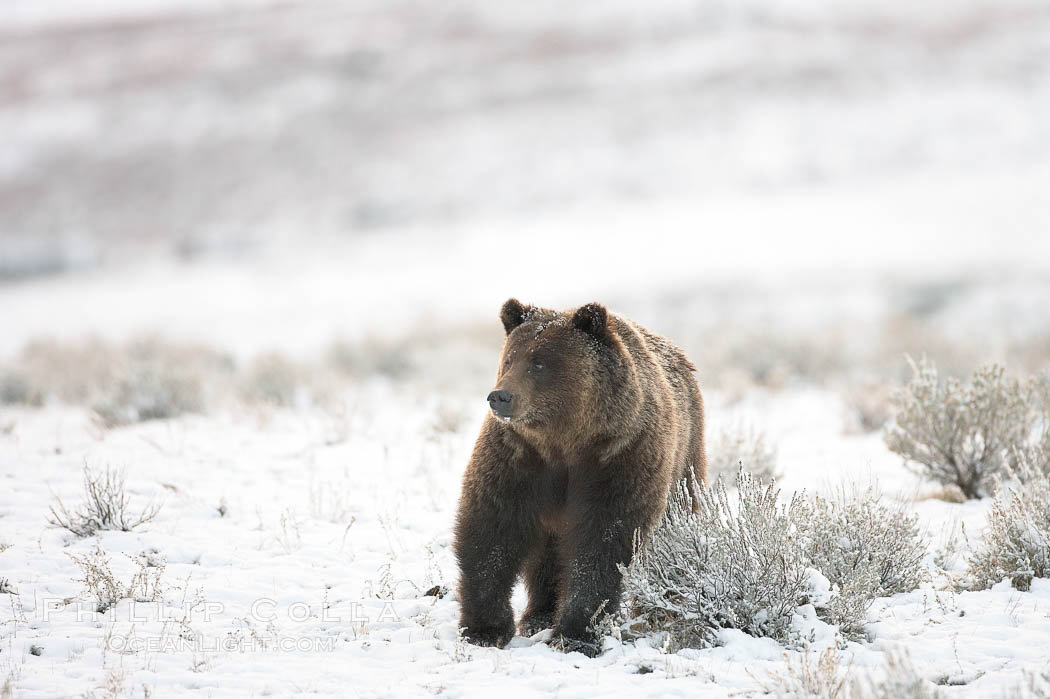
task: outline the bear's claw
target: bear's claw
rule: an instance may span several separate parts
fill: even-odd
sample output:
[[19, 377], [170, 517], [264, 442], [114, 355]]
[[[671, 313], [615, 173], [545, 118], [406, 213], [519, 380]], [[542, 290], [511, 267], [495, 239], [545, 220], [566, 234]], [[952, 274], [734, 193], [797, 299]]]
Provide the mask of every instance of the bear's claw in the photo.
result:
[[566, 638], [563, 636], [557, 636], [549, 642], [550, 646], [566, 653], [576, 652], [580, 652], [588, 657], [593, 658], [597, 657], [602, 653], [601, 644], [579, 639]]
[[530, 637], [546, 629], [554, 628], [554, 614], [536, 613], [538, 614], [529, 614], [521, 618], [518, 626], [522, 636]]
[[503, 647], [514, 637], [514, 630], [513, 626], [509, 629], [492, 627], [482, 628], [468, 628], [463, 635], [463, 639], [467, 642], [477, 646], [496, 647]]

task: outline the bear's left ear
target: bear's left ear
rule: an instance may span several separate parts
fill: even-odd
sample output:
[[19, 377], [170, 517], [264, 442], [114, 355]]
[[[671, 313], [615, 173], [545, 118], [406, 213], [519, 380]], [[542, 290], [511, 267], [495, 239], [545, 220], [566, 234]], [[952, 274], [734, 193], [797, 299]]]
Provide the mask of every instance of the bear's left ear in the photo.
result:
[[603, 340], [608, 336], [607, 311], [603, 305], [596, 303], [590, 303], [579, 308], [573, 316], [573, 326], [599, 340]]

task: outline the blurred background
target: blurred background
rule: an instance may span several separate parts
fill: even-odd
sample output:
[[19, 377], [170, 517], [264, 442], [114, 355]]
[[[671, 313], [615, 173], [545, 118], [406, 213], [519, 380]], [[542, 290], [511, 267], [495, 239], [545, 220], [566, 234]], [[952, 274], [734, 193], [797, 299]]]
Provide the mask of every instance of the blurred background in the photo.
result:
[[[1019, 373], [1045, 368], [1050, 352], [1050, 9], [1043, 0], [884, 1], [774, 0], [534, 3], [375, 1], [4, 0], [0, 8], [0, 346], [7, 402], [87, 399], [92, 356], [142, 357], [186, 367], [187, 347], [205, 348], [225, 372], [259, 371], [266, 381], [305, 364], [359, 377], [407, 377], [484, 396], [501, 337], [496, 311], [507, 297], [559, 308], [600, 300], [682, 343], [700, 367], [702, 384], [728, 392], [803, 382], [850, 387], [907, 377], [906, 355], [930, 354], [946, 372], [968, 373], [979, 361], [1000, 360]], [[119, 371], [98, 359], [99, 386]]]

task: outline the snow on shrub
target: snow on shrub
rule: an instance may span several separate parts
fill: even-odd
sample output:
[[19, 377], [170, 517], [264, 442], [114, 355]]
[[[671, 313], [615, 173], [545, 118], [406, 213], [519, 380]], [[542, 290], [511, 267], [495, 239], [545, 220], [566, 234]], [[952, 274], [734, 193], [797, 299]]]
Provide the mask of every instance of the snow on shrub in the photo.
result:
[[813, 604], [822, 620], [839, 625], [842, 632], [855, 637], [862, 629], [868, 608], [875, 597], [918, 587], [919, 564], [926, 549], [913, 518], [882, 504], [872, 490], [853, 500], [834, 502], [795, 494], [788, 503], [779, 503], [776, 488], [740, 470], [737, 477], [735, 505], [731, 504], [725, 481], [718, 480], [709, 488], [700, 488], [693, 511], [685, 494], [677, 490], [660, 525], [646, 541], [638, 543], [634, 560], [624, 571], [626, 629], [632, 633], [667, 632], [672, 649], [713, 643], [717, 629], [732, 628], [794, 646], [800, 640], [792, 622], [800, 605]]
[[713, 631], [722, 628], [736, 628], [755, 636], [768, 636], [786, 644], [795, 641], [791, 626], [792, 616], [810, 591], [810, 577], [806, 569], [801, 541], [794, 535], [792, 513], [802, 504], [798, 495], [785, 505], [777, 503], [779, 491], [742, 471], [737, 476], [736, 507], [731, 506], [724, 481], [718, 480], [709, 488], [698, 488], [695, 513], [690, 507], [688, 496], [679, 489], [675, 492], [662, 523], [639, 549], [624, 578], [632, 630], [670, 632], [672, 648], [705, 645], [713, 640]]
[[906, 654], [891, 651], [887, 654], [884, 666], [878, 671], [857, 672], [851, 663], [844, 663], [842, 653], [833, 645], [818, 656], [808, 647], [795, 658], [786, 657], [783, 671], [769, 674], [769, 681], [763, 683], [763, 688], [767, 694], [779, 697], [826, 699], [939, 699], [945, 695], [931, 682], [920, 675], [912, 661]]
[[201, 369], [193, 359], [199, 359], [190, 348], [171, 346], [152, 341], [131, 344], [116, 365], [116, 376], [109, 388], [93, 406], [94, 413], [105, 427], [114, 427], [148, 420], [168, 418], [191, 412], [202, 412], [204, 408], [204, 392]]
[[1050, 699], [1050, 668], [1045, 667], [1035, 670], [1023, 669], [1023, 680], [1021, 684], [1005, 696], [1011, 699]]
[[842, 656], [833, 644], [826, 649], [816, 658], [808, 645], [796, 659], [786, 655], [782, 671], [769, 674], [768, 681], [762, 682], [764, 692], [779, 697], [818, 697], [822, 699], [845, 699], [849, 696], [851, 665], [842, 663]]
[[169, 341], [162, 338], [145, 336], [117, 346], [97, 340], [70, 342], [40, 340], [29, 343], [17, 360], [0, 365], [0, 404], [42, 405], [50, 400], [89, 406], [98, 425], [109, 429], [149, 420], [172, 418], [188, 413], [202, 413], [236, 396], [246, 406], [299, 407], [307, 403], [328, 408], [347, 377], [339, 375], [335, 366], [319, 366], [293, 361], [276, 353], [265, 354], [239, 367], [231, 356], [204, 346]]
[[99, 423], [107, 428], [145, 420], [169, 417], [188, 412], [202, 412], [205, 401], [205, 388], [227, 378], [233, 371], [232, 360], [222, 354], [199, 346], [166, 342], [158, 338], [142, 338], [123, 345], [111, 345], [97, 340], [75, 343], [40, 340], [29, 343], [17, 360], [0, 369], [0, 403], [38, 405], [52, 399], [91, 406]]
[[816, 497], [806, 503], [796, 525], [805, 543], [809, 565], [821, 571], [838, 590], [838, 594], [832, 596], [822, 615], [829, 622], [839, 625], [842, 633], [856, 638], [862, 634], [866, 614], [874, 598], [917, 589], [922, 580], [922, 562], [928, 546], [919, 529], [917, 516], [907, 513], [901, 505], [891, 506], [884, 503], [874, 487], [862, 492], [842, 490], [835, 499]]
[[886, 445], [908, 462], [917, 464], [920, 474], [939, 483], [958, 486], [967, 498], [977, 498], [988, 494], [994, 484], [994, 478], [1010, 460], [1013, 453], [1026, 451], [1050, 439], [1050, 380], [1047, 376], [1023, 382], [1007, 377], [1003, 366], [989, 365], [977, 369], [970, 380], [964, 384], [952, 377], [941, 382], [934, 364], [925, 360], [912, 364], [913, 376], [908, 386], [894, 395], [896, 418], [885, 434]]
[[301, 388], [306, 382], [305, 370], [279, 354], [271, 353], [257, 358], [253, 363], [246, 377], [242, 381], [241, 394], [248, 403], [263, 403], [285, 407], [294, 406], [302, 392]]
[[38, 390], [34, 387], [25, 373], [12, 370], [6, 370], [0, 373], [0, 405], [10, 405], [19, 404], [40, 406], [43, 402], [43, 397]]
[[847, 428], [851, 432], [868, 433], [881, 429], [889, 420], [892, 415], [891, 392], [890, 388], [883, 382], [870, 380], [853, 385], [845, 391], [843, 398], [849, 413]]
[[1033, 578], [1050, 578], [1050, 479], [1047, 475], [1050, 452], [1033, 451], [1022, 456], [1016, 469], [1008, 469], [1008, 475], [1013, 476], [1013, 483], [1002, 486], [991, 507], [983, 540], [970, 559], [969, 570], [974, 586], [979, 589], [986, 589], [1008, 577], [1016, 589], [1024, 591], [1029, 589]]
[[38, 339], [27, 344], [18, 359], [9, 366], [8, 373], [22, 388], [15, 390], [9, 389], [8, 402], [22, 402], [30, 404], [38, 404], [50, 398], [54, 398], [71, 403], [85, 403], [94, 400], [100, 390], [109, 385], [114, 379], [113, 347], [96, 340], [75, 343]]
[[777, 449], [768, 443], [763, 433], [751, 427], [738, 426], [733, 429], [723, 429], [708, 447], [708, 476], [711, 481], [718, 479], [734, 483], [738, 470], [743, 470], [764, 481], [768, 481], [776, 477]]

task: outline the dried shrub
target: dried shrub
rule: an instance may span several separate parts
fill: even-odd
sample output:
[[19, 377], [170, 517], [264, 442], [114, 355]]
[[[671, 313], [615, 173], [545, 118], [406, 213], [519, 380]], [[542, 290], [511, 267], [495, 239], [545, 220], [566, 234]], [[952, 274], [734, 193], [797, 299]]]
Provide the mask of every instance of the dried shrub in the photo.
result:
[[1023, 481], [1029, 478], [1050, 478], [1050, 373], [1044, 373], [1029, 380], [1029, 406], [1032, 413], [1033, 429], [1025, 443], [1019, 445], [1011, 452], [1013, 469], [1012, 476]]
[[[967, 384], [952, 378], [940, 381], [934, 364], [925, 360], [912, 364], [913, 376], [909, 385], [894, 395], [896, 418], [885, 434], [886, 446], [917, 466], [921, 474], [937, 483], [957, 485], [967, 498], [977, 498], [988, 494], [994, 486], [994, 478], [1019, 450], [1023, 452], [1050, 438], [1047, 420], [1050, 409], [1043, 401], [1050, 391], [1045, 389], [1047, 378], [1023, 382], [1007, 377], [1002, 366], [990, 365], [979, 368]], [[1032, 441], [1038, 427], [1042, 434]]]
[[986, 589], [1008, 577], [1017, 590], [1029, 590], [1033, 578], [1050, 578], [1050, 478], [1046, 474], [1046, 462], [1034, 463], [1035, 454], [1027, 454], [1020, 457], [1020, 462], [1016, 468], [1008, 469], [1007, 474], [1014, 477], [1014, 482], [1001, 488], [991, 507], [983, 540], [970, 559], [969, 570], [973, 585], [979, 589]]
[[850, 686], [850, 666], [841, 663], [841, 655], [835, 646], [831, 646], [814, 659], [810, 647], [806, 646], [803, 652], [796, 660], [785, 655], [785, 666], [782, 672], [770, 674], [769, 681], [762, 683], [765, 692], [778, 697], [788, 697], [830, 699], [848, 699]]
[[746, 376], [750, 384], [777, 390], [784, 388], [792, 381], [801, 380], [817, 383], [823, 382], [830, 375], [840, 373], [850, 362], [841, 329], [834, 326], [824, 327], [819, 338], [808, 332], [791, 331], [783, 328], [743, 329], [737, 323], [730, 327], [712, 328], [700, 337], [690, 338], [687, 329], [681, 333], [682, 346], [689, 350], [699, 366], [719, 368], [711, 374], [717, 376], [729, 371], [736, 374]]
[[133, 599], [139, 602], [148, 602], [162, 599], [163, 591], [161, 581], [165, 568], [164, 562], [158, 563], [149, 556], [128, 557], [136, 564], [137, 569], [128, 583], [124, 583], [117, 579], [111, 568], [109, 559], [99, 546], [91, 553], [80, 556], [73, 554], [68, 554], [81, 570], [82, 577], [79, 581], [84, 584], [86, 593], [94, 600], [96, 613], [104, 613], [113, 607], [122, 599]]
[[1050, 668], [1044, 666], [1038, 670], [1031, 670], [1025, 669], [1023, 673], [1024, 677], [1022, 684], [1005, 695], [1009, 699], [1050, 699]]
[[815, 497], [803, 505], [796, 523], [799, 535], [804, 537], [808, 564], [817, 569], [837, 588], [820, 615], [827, 621], [839, 625], [841, 632], [852, 638], [861, 638], [866, 614], [874, 598], [917, 589], [922, 579], [922, 563], [927, 551], [927, 544], [919, 530], [917, 516], [906, 512], [902, 506], [887, 506], [873, 487], [862, 492], [842, 490], [835, 499]]
[[111, 387], [93, 406], [93, 411], [104, 426], [113, 427], [149, 420], [175, 417], [185, 413], [204, 412], [204, 383], [205, 367], [201, 364], [210, 364], [214, 356], [190, 347], [169, 345], [155, 341], [141, 341], [128, 346], [116, 366], [116, 377]]
[[775, 446], [769, 444], [764, 434], [749, 426], [738, 425], [734, 428], [722, 430], [708, 447], [708, 474], [710, 480], [721, 479], [729, 483], [735, 482], [737, 472], [742, 469], [762, 481], [769, 481], [776, 477], [777, 450]]
[[124, 585], [117, 580], [111, 569], [109, 559], [100, 548], [96, 548], [92, 553], [81, 556], [69, 554], [71, 558], [80, 569], [82, 576], [79, 581], [84, 584], [86, 593], [95, 601], [95, 612], [104, 613], [126, 597]]
[[892, 652], [887, 655], [883, 671], [878, 673], [867, 672], [857, 673], [850, 664], [843, 664], [841, 653], [832, 645], [814, 659], [809, 648], [795, 660], [786, 657], [784, 671], [769, 676], [770, 681], [762, 683], [765, 692], [774, 696], [813, 699], [939, 699], [944, 696], [931, 682], [920, 675], [908, 657], [904, 654]]
[[411, 343], [407, 340], [395, 341], [387, 341], [370, 338], [360, 343], [336, 342], [329, 348], [328, 363], [339, 372], [359, 378], [380, 375], [396, 380], [406, 379], [416, 371], [415, 359], [412, 355]]
[[965, 503], [967, 499], [958, 486], [951, 484], [934, 486], [930, 489], [924, 490], [918, 493], [915, 498], [915, 502], [920, 502], [934, 500], [955, 504], [961, 504]]
[[885, 383], [874, 381], [870, 381], [853, 385], [845, 392], [844, 399], [850, 413], [850, 419], [847, 427], [849, 431], [867, 433], [873, 432], [883, 428], [892, 416], [891, 390]]
[[146, 338], [115, 346], [96, 340], [76, 343], [40, 340], [29, 343], [19, 358], [0, 374], [0, 402], [38, 405], [50, 398], [92, 406], [100, 425], [111, 427], [152, 419], [160, 419], [203, 410], [208, 386], [226, 378], [232, 373], [233, 365], [228, 356], [193, 345], [170, 343], [154, 338]]
[[100, 423], [109, 428], [150, 420], [171, 418], [190, 412], [199, 412], [204, 408], [200, 384], [195, 378], [185, 375], [166, 374], [150, 368], [141, 368], [122, 376], [115, 386], [113, 394], [96, 404], [92, 408]]
[[12, 369], [0, 371], [0, 405], [17, 405], [17, 404], [38, 406], [43, 404], [44, 397], [37, 387], [33, 385], [29, 378], [24, 372]]
[[241, 394], [249, 402], [259, 402], [283, 407], [294, 406], [300, 388], [304, 383], [304, 371], [286, 358], [278, 354], [271, 353], [257, 358], [242, 381]]
[[498, 323], [482, 322], [424, 325], [403, 336], [390, 338], [371, 336], [354, 342], [342, 341], [332, 344], [327, 354], [325, 365], [337, 375], [358, 380], [367, 380], [379, 377], [395, 382], [424, 386], [446, 395], [471, 390], [470, 397], [476, 399], [476, 386], [486, 384], [491, 380], [493, 353], [502, 341], [503, 333]]
[[104, 530], [129, 531], [152, 520], [159, 512], [159, 505], [149, 504], [136, 515], [131, 513], [123, 475], [118, 471], [107, 468], [102, 473], [94, 473], [85, 465], [84, 474], [85, 499], [79, 509], [70, 511], [58, 497], [50, 508], [51, 516], [48, 523], [64, 528], [79, 537], [88, 537]]
[[898, 652], [890, 652], [887, 656], [883, 671], [879, 676], [868, 673], [852, 677], [848, 696], [852, 699], [940, 699], [945, 696], [932, 682], [921, 675], [907, 654]]
[[114, 348], [95, 339], [74, 343], [45, 339], [28, 342], [12, 369], [19, 374], [27, 385], [30, 395], [39, 395], [43, 399], [50, 397], [72, 403], [88, 403], [96, 400], [99, 394], [116, 379]]

